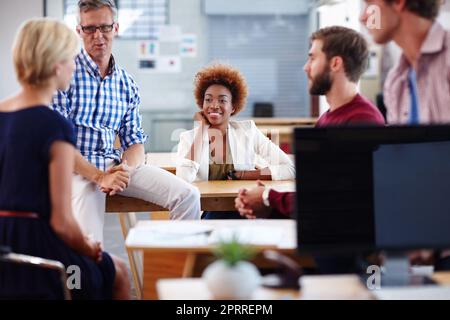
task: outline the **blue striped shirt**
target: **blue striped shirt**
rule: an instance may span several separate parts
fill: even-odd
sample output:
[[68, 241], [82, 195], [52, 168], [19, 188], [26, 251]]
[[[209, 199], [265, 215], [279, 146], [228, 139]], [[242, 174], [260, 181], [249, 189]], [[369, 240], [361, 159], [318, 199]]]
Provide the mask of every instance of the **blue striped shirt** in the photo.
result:
[[[100, 74], [99, 68], [84, 49], [76, 58], [76, 69], [68, 91], [60, 91], [54, 96], [52, 108], [74, 123], [77, 146], [83, 156], [100, 170], [106, 170], [106, 161], [110, 159], [120, 162], [122, 151], [135, 144], [144, 144], [147, 139], [142, 127], [139, 111], [140, 98], [137, 85], [130, 75], [116, 65], [113, 58], [111, 58], [110, 69], [107, 76], [103, 79]], [[114, 149], [114, 141], [118, 134], [122, 149]]]

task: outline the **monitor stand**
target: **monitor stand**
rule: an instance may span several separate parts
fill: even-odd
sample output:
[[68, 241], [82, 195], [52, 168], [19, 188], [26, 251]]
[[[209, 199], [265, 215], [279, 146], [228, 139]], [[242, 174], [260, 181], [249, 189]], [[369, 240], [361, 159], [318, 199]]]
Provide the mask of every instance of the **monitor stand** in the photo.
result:
[[381, 276], [381, 288], [385, 287], [404, 286], [414, 286], [431, 285], [435, 283], [431, 278], [425, 275], [415, 275], [411, 273], [411, 267], [410, 262], [408, 256], [404, 253], [398, 253], [386, 252], [385, 257], [384, 265], [384, 269]]

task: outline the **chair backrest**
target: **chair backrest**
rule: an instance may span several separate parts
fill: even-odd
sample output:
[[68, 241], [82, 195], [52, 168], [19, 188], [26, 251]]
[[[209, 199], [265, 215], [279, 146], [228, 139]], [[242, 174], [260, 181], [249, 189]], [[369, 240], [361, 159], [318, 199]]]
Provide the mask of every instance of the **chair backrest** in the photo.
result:
[[272, 103], [266, 102], [255, 102], [253, 106], [253, 116], [256, 117], [273, 117], [274, 114], [273, 111], [274, 108]]
[[[9, 247], [4, 246], [0, 246], [0, 263], [9, 263], [19, 265], [35, 267], [49, 270], [53, 270], [59, 273], [60, 278], [65, 300], [71, 300], [70, 292], [67, 286], [67, 276], [66, 272], [65, 267], [61, 262], [54, 260], [45, 259], [38, 257], [27, 255], [13, 253]], [[30, 295], [23, 298], [32, 298]], [[21, 298], [19, 297], [10, 297], [13, 298]]]

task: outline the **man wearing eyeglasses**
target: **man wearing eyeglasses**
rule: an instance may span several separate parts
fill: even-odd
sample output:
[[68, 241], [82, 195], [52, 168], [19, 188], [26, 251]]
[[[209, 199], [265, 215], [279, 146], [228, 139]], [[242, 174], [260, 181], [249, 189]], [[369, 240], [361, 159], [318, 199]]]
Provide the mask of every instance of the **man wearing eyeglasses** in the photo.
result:
[[[113, 0], [80, 0], [78, 4], [79, 10], [79, 22], [77, 30], [83, 42], [83, 49], [76, 59], [76, 70], [69, 89], [64, 92], [58, 92], [54, 99], [52, 107], [73, 123], [75, 130], [79, 152], [76, 159], [72, 201], [75, 216], [84, 232], [98, 241], [103, 241], [103, 231], [106, 194], [116, 194], [143, 199], [169, 209], [171, 219], [200, 219], [200, 197], [196, 188], [164, 170], [144, 164], [145, 155], [143, 146], [147, 138], [142, 128], [139, 110], [140, 98], [137, 85], [129, 74], [118, 66], [112, 54], [112, 43], [119, 30], [117, 19], [117, 10]], [[117, 135], [121, 144], [121, 149], [114, 149], [114, 143]]]

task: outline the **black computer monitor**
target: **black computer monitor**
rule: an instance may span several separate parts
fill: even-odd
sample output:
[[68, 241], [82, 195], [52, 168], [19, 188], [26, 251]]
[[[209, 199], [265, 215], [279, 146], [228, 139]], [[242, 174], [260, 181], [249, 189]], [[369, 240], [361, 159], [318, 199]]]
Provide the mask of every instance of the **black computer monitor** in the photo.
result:
[[317, 254], [356, 253], [371, 250], [403, 251], [420, 248], [450, 248], [450, 126], [413, 127], [323, 128], [299, 128], [295, 130], [295, 149], [297, 177], [297, 205], [296, 209], [298, 249], [301, 253], [307, 252]]

